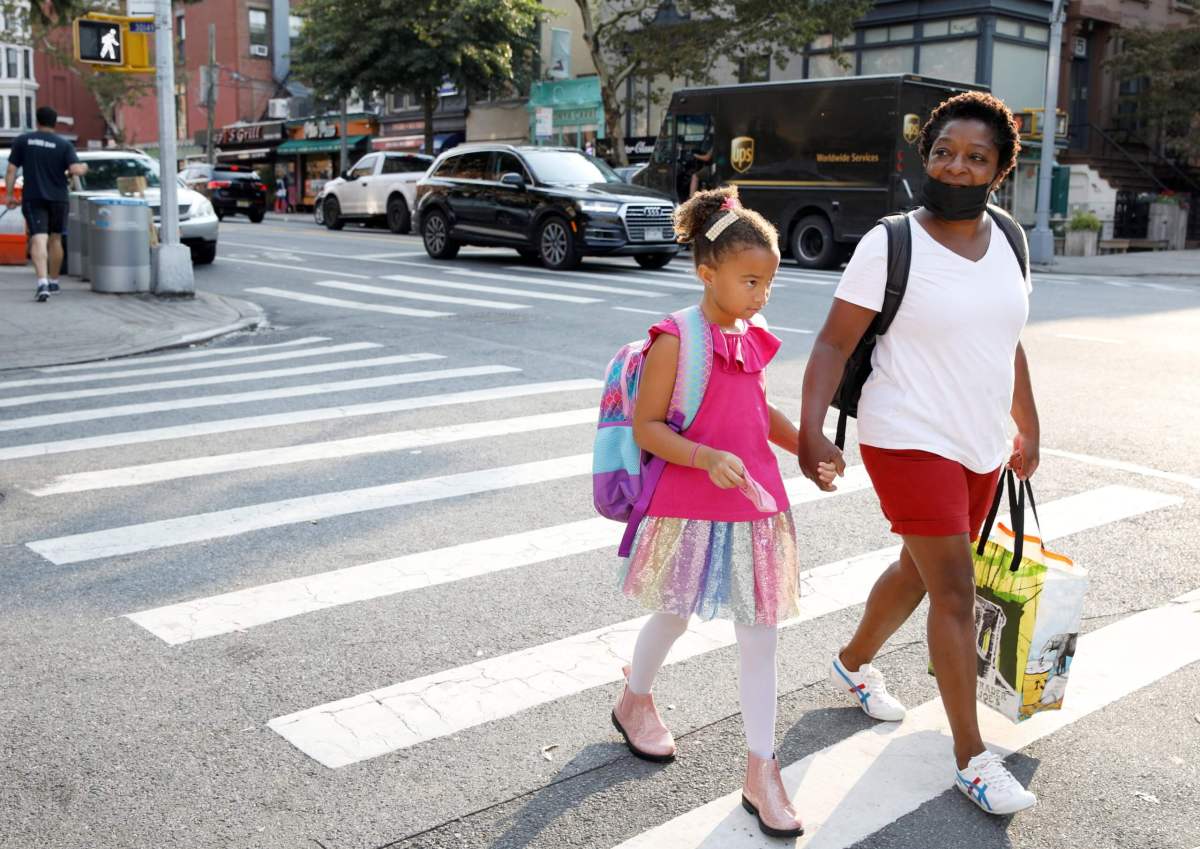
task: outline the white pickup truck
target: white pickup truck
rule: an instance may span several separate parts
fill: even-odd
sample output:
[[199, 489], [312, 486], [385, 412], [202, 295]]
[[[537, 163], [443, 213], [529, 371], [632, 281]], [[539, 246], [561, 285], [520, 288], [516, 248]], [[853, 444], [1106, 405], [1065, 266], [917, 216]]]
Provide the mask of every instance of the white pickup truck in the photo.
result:
[[331, 230], [340, 230], [347, 221], [383, 221], [393, 233], [407, 234], [411, 227], [411, 211], [415, 205], [415, 187], [433, 161], [433, 157], [420, 154], [392, 152], [376, 152], [365, 155], [344, 175], [325, 184], [321, 201], [324, 225]]

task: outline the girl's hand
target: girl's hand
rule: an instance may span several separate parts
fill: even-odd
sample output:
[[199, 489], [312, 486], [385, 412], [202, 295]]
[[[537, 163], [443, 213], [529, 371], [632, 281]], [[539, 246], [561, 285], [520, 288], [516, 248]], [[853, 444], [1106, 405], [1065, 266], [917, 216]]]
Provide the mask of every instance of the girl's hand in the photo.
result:
[[711, 449], [703, 455], [703, 465], [714, 485], [723, 489], [742, 487], [746, 484], [744, 463], [737, 456], [729, 452]]
[[1040, 462], [1040, 439], [1038, 435], [1034, 435], [1018, 433], [1014, 438], [1013, 445], [1013, 451], [1008, 464], [1019, 480], [1027, 480], [1032, 477]]
[[798, 458], [800, 468], [805, 477], [817, 484], [821, 490], [831, 492], [837, 490], [832, 481], [837, 476], [844, 476], [845, 462], [841, 451], [820, 431], [810, 432], [802, 430], [800, 436]]

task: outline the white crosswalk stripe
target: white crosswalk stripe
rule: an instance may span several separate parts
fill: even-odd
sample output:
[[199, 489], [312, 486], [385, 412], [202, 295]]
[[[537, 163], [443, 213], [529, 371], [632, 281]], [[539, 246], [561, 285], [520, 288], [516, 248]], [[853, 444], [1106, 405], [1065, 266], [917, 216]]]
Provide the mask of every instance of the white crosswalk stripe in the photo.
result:
[[601, 299], [550, 292], [531, 291], [508, 287], [501, 287], [415, 277], [410, 275], [397, 275], [386, 275], [384, 279], [411, 284], [456, 290], [516, 296], [538, 300], [550, 300], [578, 304], [599, 303]]
[[[633, 644], [645, 616], [541, 646], [376, 690], [271, 720], [270, 727], [325, 766], [340, 767], [510, 715], [583, 690], [620, 680], [620, 669], [632, 656]], [[897, 545], [876, 552], [823, 566], [803, 574], [801, 616], [780, 625], [787, 627], [864, 602], [876, 578], [900, 553]], [[1112, 486], [1043, 505], [1040, 511], [1045, 528], [1053, 528], [1052, 539], [1182, 502], [1178, 497], [1121, 486]], [[734, 644], [733, 630], [726, 621], [694, 622], [670, 651], [668, 665]]]
[[[523, 274], [509, 274], [490, 271], [486, 272], [473, 270], [456, 266], [446, 265], [444, 271], [450, 274], [493, 281], [500, 281], [520, 283], [529, 286], [536, 286], [623, 295], [633, 297], [664, 297], [664, 292], [649, 292], [640, 289], [592, 283], [574, 282], [557, 277], [553, 279], [544, 279]], [[428, 265], [420, 263], [406, 263], [406, 264], [419, 266], [428, 271]]]
[[[269, 287], [252, 287], [244, 290], [250, 293], [351, 310], [377, 312], [407, 317], [434, 318], [448, 317], [455, 313], [424, 310], [329, 297]], [[332, 272], [322, 271], [324, 275]]]
[[507, 267], [511, 271], [526, 271], [537, 274], [554, 276], [569, 280], [604, 280], [610, 282], [632, 283], [654, 285], [666, 288], [693, 291], [703, 291], [703, 285], [698, 282], [690, 283], [679, 282], [674, 280], [631, 276], [625, 271], [610, 273], [582, 272], [578, 271], [562, 272], [544, 268], [534, 267], [523, 269], [516, 267]]
[[428, 293], [334, 280], [316, 281], [313, 285], [347, 291], [379, 295], [390, 298], [397, 298], [433, 302], [453, 306], [470, 306], [502, 310], [514, 310], [527, 309], [530, 305], [524, 304]]
[[[234, 544], [243, 562], [195, 581], [143, 583], [116, 612], [133, 648], [179, 672], [221, 676], [227, 650], [247, 641], [294, 659], [300, 634], [323, 638], [339, 663], [361, 671], [377, 661], [370, 644], [343, 638], [344, 622], [367, 622], [388, 639], [389, 613], [507, 593], [545, 579], [572, 557], [613, 564], [621, 526], [560, 499], [563, 488], [587, 489], [599, 380], [571, 379], [523, 382], [519, 367], [470, 360], [449, 349], [352, 359], [339, 358], [382, 345], [309, 336], [289, 341], [181, 352], [55, 371], [0, 384], [0, 390], [51, 387], [35, 394], [0, 396], [0, 407], [33, 406], [24, 417], [0, 419], [0, 468], [11, 500], [33, 506], [29, 528], [7, 524], [5, 541], [32, 565], [38, 555], [47, 574], [70, 571], [112, 582], [182, 564], [202, 574], [205, 561], [192, 556], [211, 543]], [[342, 777], [355, 782], [372, 758], [418, 758], [439, 748], [479, 760], [490, 770], [510, 755], [493, 729], [536, 711], [565, 717], [583, 693], [618, 682], [645, 616], [620, 621], [629, 612], [570, 627], [513, 622], [484, 658], [481, 650], [399, 673], [377, 664], [375, 677], [305, 679], [307, 696], [288, 696], [289, 677], [309, 674], [292, 664], [269, 667], [281, 696], [250, 721], [276, 743], [253, 752], [255, 758], [279, 757], [282, 742], [330, 770], [360, 763]], [[848, 849], [950, 789], [945, 712], [936, 700], [912, 708], [904, 722], [821, 743], [783, 773], [810, 831], [797, 845]], [[1016, 725], [982, 710], [983, 734], [996, 751], [1012, 753], [1200, 659], [1200, 590], [1081, 636], [1065, 709]], [[863, 604], [878, 574], [898, 556], [898, 545], [856, 552], [844, 516], [875, 505], [865, 468], [851, 465], [835, 493], [824, 493], [799, 476], [784, 480], [798, 523], [809, 533], [830, 531], [841, 545], [802, 573], [801, 613], [781, 627], [833, 628], [839, 612]], [[1049, 540], [1110, 526], [1132, 532], [1136, 518], [1179, 507], [1200, 484], [1189, 476], [1045, 447], [1042, 455], [1089, 466], [1096, 479], [1038, 505]], [[372, 277], [406, 287], [306, 278], [289, 297], [312, 285], [382, 300], [430, 292], [417, 300], [491, 309], [526, 308], [522, 299], [594, 304], [602, 298], [551, 291], [551, 286], [597, 291], [606, 272], [494, 273], [395, 260], [424, 270]], [[769, 847], [732, 793], [663, 821], [621, 843], [621, 848]], [[330, 530], [316, 560], [289, 545], [300, 525], [372, 514], [411, 535], [392, 556]], [[723, 667], [735, 639], [729, 622], [693, 622], [666, 660], [704, 674]], [[503, 505], [477, 530], [424, 543], [406, 524], [456, 515], [476, 496]], [[339, 381], [309, 382], [310, 375], [436, 361], [450, 367]], [[627, 286], [694, 288], [684, 269], [610, 275]], [[408, 472], [354, 484], [349, 459], [403, 463], [420, 451]], [[48, 405], [143, 392], [145, 402], [66, 410]], [[347, 401], [303, 409], [239, 407], [328, 395]], [[839, 274], [781, 269], [786, 282], [834, 286]], [[163, 426], [154, 415], [208, 409], [221, 418]], [[389, 390], [445, 380], [458, 390], [391, 398]], [[176, 399], [179, 390], [247, 382], [245, 391]], [[473, 448], [486, 442], [505, 459], [472, 462]], [[35, 429], [37, 442], [6, 444], [6, 432]], [[726, 717], [702, 710], [691, 717], [696, 728]], [[261, 364], [324, 357], [334, 361], [266, 368]], [[665, 314], [639, 304], [610, 309], [647, 316]], [[117, 432], [104, 432], [104, 420], [130, 418]], [[193, 446], [192, 438], [248, 434]], [[611, 744], [612, 730], [598, 725], [593, 737]], [[666, 783], [688, 781], [686, 771], [662, 776]], [[454, 457], [457, 465], [439, 465], [438, 451]], [[145, 380], [190, 371], [219, 373]], [[562, 605], [588, 605], [586, 598], [562, 598]], [[783, 333], [811, 333], [800, 328], [772, 326]]]

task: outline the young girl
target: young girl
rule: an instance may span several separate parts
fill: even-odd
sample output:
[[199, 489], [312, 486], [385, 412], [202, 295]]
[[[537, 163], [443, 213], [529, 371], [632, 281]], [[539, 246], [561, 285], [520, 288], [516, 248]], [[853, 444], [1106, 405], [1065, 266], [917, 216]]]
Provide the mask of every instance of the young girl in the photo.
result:
[[[667, 461], [621, 574], [622, 591], [655, 612], [639, 634], [631, 666], [624, 668], [628, 683], [611, 717], [634, 755], [652, 761], [672, 761], [676, 745], [655, 707], [650, 687], [672, 644], [686, 629], [689, 615], [733, 619], [740, 653], [740, 698], [749, 753], [742, 803], [768, 835], [790, 837], [804, 832], [784, 788], [774, 753], [777, 623], [798, 614], [798, 575], [795, 531], [772, 442], [795, 454], [799, 432], [787, 416], [766, 401], [764, 370], [781, 344], [760, 319], [780, 260], [777, 231], [757, 213], [740, 207], [735, 187], [697, 193], [676, 211], [674, 225], [679, 241], [691, 243], [698, 277], [705, 286], [700, 307], [712, 338], [713, 362], [703, 401], [692, 425], [680, 435], [666, 424], [680, 348], [679, 331], [670, 317], [652, 327], [633, 418], [635, 442], [643, 449]], [[835, 468], [827, 463], [821, 473], [832, 482]]]

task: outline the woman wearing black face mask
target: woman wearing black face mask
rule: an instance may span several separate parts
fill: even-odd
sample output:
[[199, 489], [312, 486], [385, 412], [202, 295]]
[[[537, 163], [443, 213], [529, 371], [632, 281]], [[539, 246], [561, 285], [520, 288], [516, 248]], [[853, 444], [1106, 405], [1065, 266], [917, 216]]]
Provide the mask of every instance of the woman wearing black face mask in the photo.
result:
[[[877, 580], [854, 638], [831, 660], [830, 680], [876, 720], [900, 720], [906, 712], [870, 663], [885, 641], [903, 624], [927, 594], [930, 602], [927, 632], [930, 653], [954, 739], [955, 786], [986, 812], [1005, 815], [1032, 806], [1037, 798], [1021, 786], [982, 742], [976, 712], [976, 663], [973, 568], [970, 543], [981, 530], [1001, 467], [1006, 461], [1023, 480], [1034, 473], [1039, 460], [1039, 427], [1026, 358], [1018, 339], [1028, 317], [1029, 283], [1010, 245], [986, 209], [988, 197], [1015, 165], [1020, 140], [1010, 110], [991, 95], [971, 91], [940, 104], [922, 130], [919, 147], [927, 169], [921, 208], [909, 214], [912, 250], [907, 288], [898, 313], [872, 354], [873, 370], [859, 399], [857, 428], [862, 458], [893, 531], [904, 539], [900, 557]], [[888, 238], [880, 225], [863, 237], [844, 273], [825, 324], [814, 346], [804, 377], [799, 460], [804, 474], [820, 486], [817, 464], [831, 461], [844, 470], [842, 454], [822, 433], [823, 422], [848, 357], [883, 304]], [[1018, 434], [1009, 448], [1006, 430], [1011, 416]]]

